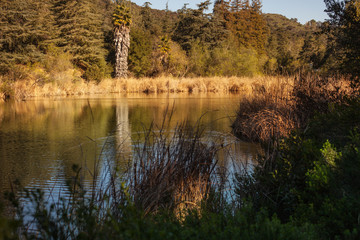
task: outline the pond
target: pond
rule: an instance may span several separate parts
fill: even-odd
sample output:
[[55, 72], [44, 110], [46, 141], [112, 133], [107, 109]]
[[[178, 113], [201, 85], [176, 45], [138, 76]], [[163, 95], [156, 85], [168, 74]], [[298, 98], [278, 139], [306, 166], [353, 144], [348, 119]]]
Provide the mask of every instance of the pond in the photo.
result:
[[[11, 183], [18, 179], [22, 186], [32, 189], [40, 188], [46, 191], [66, 189], [66, 180], [75, 175], [71, 167], [76, 164], [84, 169], [89, 169], [89, 174], [95, 168], [102, 168], [104, 161], [116, 159], [131, 152], [134, 146], [134, 142], [138, 135], [146, 130], [151, 124], [161, 125], [167, 112], [173, 113], [169, 127], [174, 128], [177, 123], [187, 120], [190, 124], [195, 124], [199, 121], [204, 128], [207, 139], [220, 139], [227, 146], [226, 151], [219, 155], [219, 164], [230, 169], [234, 164], [251, 163], [259, 150], [259, 145], [239, 141], [231, 135], [231, 125], [241, 98], [241, 95], [231, 94], [156, 94], [152, 95], [138, 94], [116, 95], [103, 95], [61, 98], [32, 99], [25, 101], [0, 102], [0, 195], [11, 188]], [[92, 180], [91, 173], [83, 181], [90, 184]], [[123, 157], [125, 167], [129, 158]]]

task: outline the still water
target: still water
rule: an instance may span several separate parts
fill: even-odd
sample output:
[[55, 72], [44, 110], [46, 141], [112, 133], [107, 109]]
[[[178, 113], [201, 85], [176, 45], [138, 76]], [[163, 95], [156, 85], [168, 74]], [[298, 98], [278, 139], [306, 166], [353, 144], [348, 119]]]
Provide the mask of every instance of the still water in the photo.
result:
[[[66, 189], [66, 180], [75, 175], [71, 167], [76, 164], [90, 172], [95, 168], [104, 168], [100, 172], [105, 170], [105, 163], [117, 159], [124, 159], [124, 167], [129, 158], [125, 156], [133, 150], [135, 138], [153, 123], [160, 126], [169, 108], [173, 108], [170, 128], [174, 128], [176, 124], [185, 120], [193, 124], [200, 120], [202, 126], [204, 126], [207, 139], [220, 139], [227, 148], [219, 157], [219, 164], [228, 168], [232, 167], [236, 164], [251, 163], [260, 148], [256, 145], [239, 141], [230, 134], [231, 130], [230, 126], [240, 101], [240, 95], [196, 94], [164, 94], [158, 95], [129, 94], [125, 95], [116, 95], [68, 98], [32, 99], [25, 101], [0, 102], [0, 194], [10, 189], [12, 181], [19, 180], [22, 186], [32, 189], [39, 188], [48, 191]], [[90, 174], [82, 181], [91, 183], [92, 178]]]

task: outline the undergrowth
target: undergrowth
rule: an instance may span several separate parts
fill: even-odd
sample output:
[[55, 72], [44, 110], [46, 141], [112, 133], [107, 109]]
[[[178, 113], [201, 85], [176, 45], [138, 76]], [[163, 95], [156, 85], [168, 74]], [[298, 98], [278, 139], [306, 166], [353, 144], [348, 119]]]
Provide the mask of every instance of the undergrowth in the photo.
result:
[[251, 204], [242, 204], [241, 208], [229, 199], [224, 190], [225, 180], [219, 176], [219, 171], [216, 158], [217, 151], [223, 147], [215, 142], [203, 142], [203, 129], [199, 123], [194, 127], [187, 124], [181, 124], [173, 131], [168, 131], [166, 118], [161, 126], [153, 126], [149, 129], [145, 129], [139, 139], [146, 139], [135, 144], [135, 148], [127, 171], [120, 173], [116, 165], [116, 159], [112, 159], [113, 168], [109, 168], [105, 183], [100, 183], [95, 169], [93, 185], [89, 188], [85, 187], [81, 181], [82, 167], [73, 166], [74, 177], [68, 181], [67, 195], [63, 195], [56, 202], [40, 190], [28, 190], [18, 185], [13, 185], [13, 190], [7, 196], [7, 208], [12, 213], [12, 217], [0, 217], [0, 239], [240, 239], [313, 239], [316, 234], [314, 226], [308, 224], [282, 223], [276, 215], [269, 215], [266, 209], [256, 212]]
[[240, 202], [250, 202], [254, 207], [256, 213], [265, 207], [271, 215], [275, 214], [284, 223], [294, 222], [298, 224], [308, 223], [316, 227], [321, 239], [358, 239], [360, 231], [359, 219], [360, 207], [360, 151], [360, 121], [359, 112], [360, 102], [358, 96], [343, 101], [339, 104], [333, 103], [326, 112], [318, 112], [309, 120], [306, 129], [294, 131], [289, 137], [278, 140], [278, 144], [272, 145], [264, 156], [258, 159], [259, 163], [251, 176], [242, 174], [237, 174], [237, 194]]

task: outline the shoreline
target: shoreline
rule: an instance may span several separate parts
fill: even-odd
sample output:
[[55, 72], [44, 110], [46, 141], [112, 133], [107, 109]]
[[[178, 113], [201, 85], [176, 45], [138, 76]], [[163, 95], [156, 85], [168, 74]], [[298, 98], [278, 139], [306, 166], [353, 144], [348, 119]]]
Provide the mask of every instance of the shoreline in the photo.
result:
[[232, 93], [244, 93], [244, 95], [251, 95], [257, 92], [265, 91], [271, 86], [280, 82], [285, 83], [291, 88], [293, 80], [291, 77], [280, 77], [261, 76], [257, 77], [207, 77], [185, 78], [166, 77], [148, 78], [104, 79], [98, 83], [94, 82], [87, 82], [83, 80], [72, 81], [66, 80], [63, 81], [59, 80], [46, 83], [41, 83], [35, 80], [22, 80], [10, 82], [0, 78], [0, 99], [5, 100], [5, 99], [24, 100], [39, 97], [52, 97], [83, 96], [87, 95], [133, 93], [143, 93], [147, 94], [152, 93], [219, 93], [227, 94]]

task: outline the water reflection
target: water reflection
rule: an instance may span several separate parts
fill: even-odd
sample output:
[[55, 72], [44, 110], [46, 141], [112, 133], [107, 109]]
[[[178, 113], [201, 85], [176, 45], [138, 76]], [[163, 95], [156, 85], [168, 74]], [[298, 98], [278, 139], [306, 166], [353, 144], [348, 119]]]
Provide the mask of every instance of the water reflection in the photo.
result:
[[94, 173], [98, 172], [99, 179], [107, 179], [107, 170], [114, 167], [114, 160], [119, 161], [121, 169], [125, 169], [131, 157], [131, 152], [135, 141], [138, 141], [139, 132], [142, 132], [153, 123], [160, 126], [169, 110], [173, 107], [172, 118], [169, 124], [169, 130], [173, 129], [177, 123], [186, 120], [191, 124], [196, 124], [201, 117], [201, 123], [206, 130], [204, 139], [220, 139], [222, 146], [229, 146], [219, 153], [219, 165], [227, 169], [234, 169], [234, 164], [247, 162], [251, 163], [259, 148], [255, 145], [238, 141], [229, 134], [230, 130], [231, 118], [235, 113], [240, 97], [236, 95], [199, 94], [195, 95], [154, 95], [148, 96], [140, 94], [136, 95], [98, 96], [94, 97], [55, 99], [36, 99], [24, 102], [0, 102], [0, 193], [9, 190], [11, 181], [18, 179], [26, 188], [41, 188], [51, 192], [53, 196], [67, 189], [66, 180], [71, 178], [74, 174], [72, 167], [75, 164], [81, 167], [83, 174], [81, 180], [86, 186], [91, 186]]

